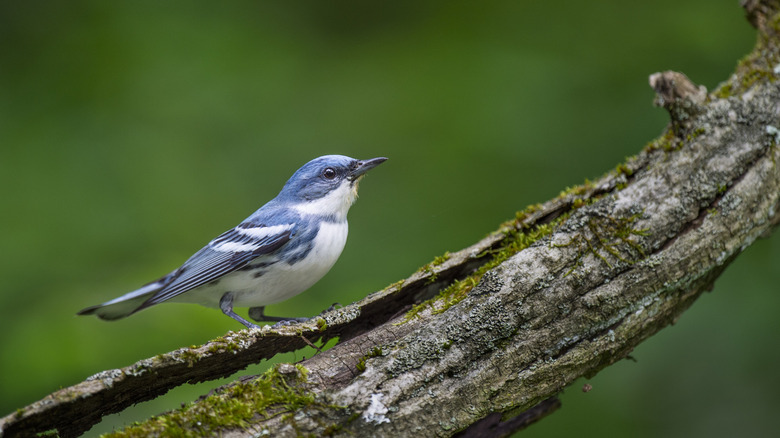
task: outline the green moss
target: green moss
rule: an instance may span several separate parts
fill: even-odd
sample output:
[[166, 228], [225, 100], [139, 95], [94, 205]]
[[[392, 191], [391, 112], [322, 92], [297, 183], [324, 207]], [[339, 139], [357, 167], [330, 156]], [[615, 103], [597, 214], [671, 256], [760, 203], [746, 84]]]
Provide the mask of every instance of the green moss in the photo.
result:
[[344, 428], [343, 425], [339, 424], [333, 424], [326, 426], [323, 430], [323, 436], [333, 436], [337, 433], [341, 432]]
[[621, 163], [623, 164], [618, 165], [616, 169], [617, 174], [620, 175], [624, 175], [627, 177], [629, 177], [633, 175], [633, 170], [631, 170], [625, 163]]
[[240, 350], [240, 345], [235, 341], [234, 337], [240, 334], [234, 334], [228, 338], [229, 335], [218, 337], [213, 340], [209, 343], [210, 345], [208, 352], [214, 354], [214, 353], [231, 352], [235, 353]]
[[[648, 153], [658, 150], [661, 150], [667, 153], [675, 152], [681, 149], [686, 145], [706, 132], [706, 128], [700, 127], [684, 135], [684, 139], [677, 136], [674, 129], [669, 129], [660, 137], [650, 142], [645, 146], [644, 151]], [[621, 168], [627, 166], [624, 164], [618, 166], [617, 173], [623, 173]], [[631, 176], [630, 173], [625, 176]]]
[[542, 209], [542, 205], [538, 203], [531, 205], [527, 206], [524, 210], [518, 211], [515, 215], [515, 221], [518, 223], [522, 223], [533, 213]]
[[677, 140], [679, 141], [670, 142], [664, 145], [664, 151], [667, 152], [673, 152], [679, 150], [684, 146], [684, 142], [681, 141], [681, 140]]
[[609, 260], [609, 256], [624, 263], [632, 264], [645, 257], [645, 253], [641, 246], [633, 240], [634, 236], [647, 236], [647, 229], [639, 229], [634, 227], [635, 222], [640, 218], [641, 212], [627, 217], [598, 216], [589, 218], [584, 228], [578, 233], [573, 236], [569, 242], [555, 246], [560, 247], [566, 247], [575, 246], [578, 252], [577, 263], [564, 275], [567, 276], [583, 265], [583, 260], [586, 254], [594, 255], [610, 268], [614, 267]]
[[662, 150], [665, 152], [672, 152], [681, 148], [683, 144], [676, 136], [672, 129], [668, 129], [662, 136], [648, 143], [644, 149], [648, 153], [658, 150]]
[[[449, 260], [450, 256], [450, 252], [446, 252], [443, 255], [435, 257], [433, 261], [419, 268], [417, 272], [427, 274], [428, 278], [425, 284], [430, 284], [435, 282], [438, 278], [438, 274], [434, 268], [440, 265]], [[388, 287], [392, 287], [397, 285], [399, 289], [403, 284], [404, 281], [402, 280]]]
[[686, 142], [690, 143], [692, 141], [698, 137], [706, 131], [703, 127], [699, 127], [692, 132], [686, 135]]
[[439, 266], [445, 262], [450, 259], [450, 253], [446, 251], [443, 255], [435, 257], [433, 261], [421, 267], [418, 271], [419, 272], [429, 275], [427, 282], [427, 285], [436, 281], [438, 277], [438, 273], [433, 268]]
[[377, 357], [383, 355], [383, 351], [381, 347], [377, 346], [364, 356], [360, 358], [356, 366], [357, 370], [361, 373], [365, 371], [366, 365], [367, 360], [373, 357]]
[[433, 261], [431, 263], [432, 266], [438, 266], [449, 260], [450, 256], [450, 252], [446, 252], [443, 255], [435, 257]]
[[192, 403], [179, 409], [130, 426], [123, 430], [109, 434], [108, 437], [146, 437], [150, 436], [173, 437], [195, 437], [215, 435], [220, 429], [245, 428], [258, 417], [266, 419], [282, 415], [287, 415], [299, 409], [317, 404], [313, 395], [306, 391], [307, 371], [302, 365], [295, 365], [295, 372], [280, 373], [280, 367], [290, 367], [290, 364], [278, 364], [254, 380], [237, 383], [216, 394], [211, 395], [197, 403]]
[[771, 27], [775, 32], [780, 33], [780, 13], [778, 13], [774, 15], [774, 16], [770, 18], [769, 22]]
[[[592, 189], [592, 183], [586, 179], [584, 183], [580, 185], [572, 187], [568, 187], [559, 193], [559, 198], [571, 196], [582, 196], [590, 190]], [[536, 210], [536, 206], [533, 206], [531, 213]]]
[[775, 78], [772, 72], [766, 70], [760, 69], [753, 69], [743, 74], [741, 78], [740, 83], [742, 90], [747, 90], [749, 89], [758, 82], [766, 78], [769, 82], [774, 82]]
[[179, 359], [183, 360], [183, 361], [187, 362], [189, 368], [192, 368], [199, 359], [200, 358], [199, 354], [194, 351], [193, 352], [193, 348], [198, 348], [196, 347], [191, 347], [182, 351], [178, 355]]
[[319, 318], [316, 320], [316, 324], [319, 331], [325, 331], [328, 327], [328, 325], [324, 318]]
[[713, 95], [718, 98], [725, 99], [730, 97], [734, 95], [733, 87], [730, 82], [725, 83], [719, 88], [713, 92]]
[[427, 284], [430, 284], [436, 281], [438, 277], [438, 274], [434, 271], [432, 263], [429, 263], [420, 268], [420, 272], [421, 272], [428, 275]]
[[[760, 82], [774, 83], [777, 79], [777, 75], [773, 71], [774, 67], [780, 59], [776, 50], [768, 44], [769, 36], [760, 32], [756, 46], [752, 52], [739, 61], [736, 69], [735, 76], [713, 93], [713, 96], [720, 98], [726, 98], [746, 92], [755, 85]], [[771, 27], [776, 29], [775, 24], [780, 14], [776, 14], [770, 21]]]
[[396, 290], [400, 290], [403, 286], [406, 281], [406, 279], [402, 279], [388, 286], [388, 288], [393, 288]]

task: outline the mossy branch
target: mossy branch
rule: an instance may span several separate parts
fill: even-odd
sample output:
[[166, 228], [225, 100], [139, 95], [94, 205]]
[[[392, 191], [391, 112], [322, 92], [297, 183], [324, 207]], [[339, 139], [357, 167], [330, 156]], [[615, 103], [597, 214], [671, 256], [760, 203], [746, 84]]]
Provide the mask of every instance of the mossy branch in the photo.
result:
[[580, 376], [589, 376], [627, 356], [636, 345], [676, 319], [715, 280], [726, 266], [757, 238], [768, 234], [780, 220], [780, 171], [776, 166], [780, 103], [777, 0], [745, 0], [749, 19], [758, 29], [758, 43], [730, 79], [710, 94], [681, 74], [669, 71], [651, 76], [651, 83], [672, 119], [666, 132], [636, 155], [598, 180], [568, 190], [553, 200], [528, 208], [472, 247], [438, 258], [410, 277], [345, 308], [323, 314], [311, 322], [288, 327], [231, 333], [204, 345], [185, 348], [120, 369], [103, 372], [79, 384], [57, 392], [0, 420], [3, 436], [27, 436], [54, 430], [61, 436], [77, 436], [105, 416], [184, 384], [220, 378], [279, 353], [299, 349], [309, 342], [340, 337], [338, 345], [293, 367], [276, 368], [254, 381], [236, 383], [181, 410], [142, 423], [117, 436], [164, 435], [175, 428], [178, 437], [205, 432], [235, 437], [255, 435], [290, 436], [302, 435], [387, 436], [411, 435], [417, 429], [436, 436], [475, 436], [489, 429], [503, 435], [556, 409], [555, 394]]

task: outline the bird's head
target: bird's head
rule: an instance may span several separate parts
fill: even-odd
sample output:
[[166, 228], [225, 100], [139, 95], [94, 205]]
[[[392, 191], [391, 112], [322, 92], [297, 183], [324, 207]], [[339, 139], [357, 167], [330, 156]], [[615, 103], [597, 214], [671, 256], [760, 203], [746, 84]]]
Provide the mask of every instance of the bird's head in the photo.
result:
[[333, 217], [338, 220], [344, 220], [348, 210], [357, 197], [358, 182], [366, 172], [384, 162], [387, 158], [382, 157], [365, 160], [359, 160], [339, 155], [327, 155], [315, 159], [307, 163], [295, 172], [287, 182], [277, 198], [284, 201], [293, 203], [295, 208], [304, 213]]

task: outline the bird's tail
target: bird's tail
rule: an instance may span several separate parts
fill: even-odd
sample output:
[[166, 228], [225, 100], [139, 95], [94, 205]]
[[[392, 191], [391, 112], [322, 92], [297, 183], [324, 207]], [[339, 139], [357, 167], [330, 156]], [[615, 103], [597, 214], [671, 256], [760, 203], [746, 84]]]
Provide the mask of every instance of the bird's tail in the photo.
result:
[[148, 284], [136, 290], [104, 303], [86, 308], [78, 312], [77, 315], [95, 315], [104, 320], [117, 320], [128, 316], [134, 313], [147, 300], [155, 293], [163, 288], [165, 284], [167, 276], [159, 280]]

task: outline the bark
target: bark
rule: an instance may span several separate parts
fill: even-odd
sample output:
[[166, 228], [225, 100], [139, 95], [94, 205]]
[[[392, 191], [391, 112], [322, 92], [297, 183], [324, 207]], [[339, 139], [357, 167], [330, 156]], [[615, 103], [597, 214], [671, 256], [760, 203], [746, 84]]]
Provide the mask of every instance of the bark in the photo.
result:
[[[62, 436], [77, 436], [108, 414], [155, 397], [178, 385], [220, 378], [281, 352], [296, 350], [311, 342], [339, 337], [338, 345], [301, 363], [302, 367], [281, 366], [261, 378], [264, 392], [247, 405], [247, 395], [257, 390], [250, 381], [236, 382], [222, 392], [199, 400], [183, 411], [146, 422], [128, 433], [158, 434], [174, 425], [196, 435], [206, 432], [239, 438], [267, 432], [272, 436], [321, 435], [356, 436], [504, 436], [557, 409], [556, 394], [580, 376], [590, 376], [628, 355], [635, 346], [680, 316], [736, 256], [760, 236], [768, 235], [780, 219], [780, 173], [776, 164], [780, 134], [780, 55], [778, 51], [778, 1], [743, 1], [751, 23], [758, 28], [758, 44], [729, 80], [710, 94], [678, 72], [652, 74], [650, 82], [657, 94], [656, 102], [669, 111], [672, 120], [666, 132], [637, 155], [603, 177], [526, 211], [477, 244], [427, 265], [406, 280], [302, 325], [232, 333], [199, 347], [185, 348], [116, 370], [105, 371], [81, 383], [59, 391], [0, 420], [3, 436], [23, 436], [54, 429]], [[238, 405], [251, 408], [248, 417], [231, 414]], [[266, 405], [256, 400], [280, 394], [286, 397]], [[222, 422], [205, 424], [201, 419], [220, 417]]]

